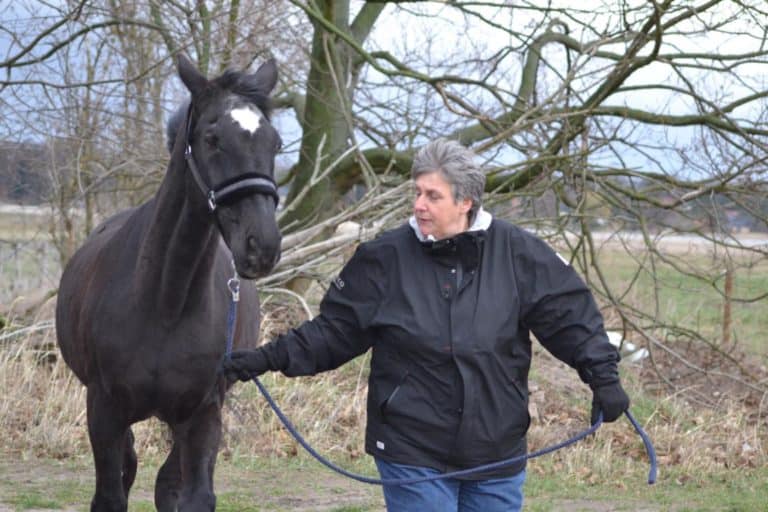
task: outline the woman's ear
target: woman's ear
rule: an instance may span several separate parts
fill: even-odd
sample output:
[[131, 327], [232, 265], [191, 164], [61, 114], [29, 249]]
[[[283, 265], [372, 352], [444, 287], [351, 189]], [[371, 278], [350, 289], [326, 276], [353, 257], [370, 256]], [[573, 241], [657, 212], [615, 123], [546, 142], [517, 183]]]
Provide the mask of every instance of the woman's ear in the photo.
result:
[[468, 198], [464, 198], [459, 201], [459, 204], [460, 212], [464, 214], [468, 213], [471, 209], [473, 205], [473, 201], [472, 200]]

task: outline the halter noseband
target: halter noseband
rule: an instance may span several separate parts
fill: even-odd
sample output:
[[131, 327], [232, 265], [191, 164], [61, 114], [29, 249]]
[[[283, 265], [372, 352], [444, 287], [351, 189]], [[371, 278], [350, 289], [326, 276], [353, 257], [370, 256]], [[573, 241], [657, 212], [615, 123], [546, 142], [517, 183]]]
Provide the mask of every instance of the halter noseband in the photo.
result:
[[185, 159], [195, 181], [207, 199], [209, 210], [213, 213], [219, 204], [235, 194], [240, 195], [244, 192], [251, 191], [272, 197], [277, 207], [279, 200], [276, 183], [270, 176], [259, 173], [244, 173], [234, 178], [220, 183], [212, 187], [208, 186], [200, 173], [193, 156], [191, 144], [192, 103], [190, 103], [187, 116], [185, 139]]

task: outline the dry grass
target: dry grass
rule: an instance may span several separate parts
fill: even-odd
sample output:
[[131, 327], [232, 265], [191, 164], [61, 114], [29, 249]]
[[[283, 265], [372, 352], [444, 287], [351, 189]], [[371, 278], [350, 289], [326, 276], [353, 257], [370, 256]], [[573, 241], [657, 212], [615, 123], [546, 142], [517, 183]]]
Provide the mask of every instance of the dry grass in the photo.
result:
[[[63, 458], [90, 453], [87, 435], [85, 389], [59, 356], [55, 341], [55, 332], [49, 320], [38, 324], [36, 329], [18, 329], [19, 335], [13, 335], [13, 328], [7, 329], [0, 341], [0, 385], [4, 391], [0, 398], [0, 452], [22, 457], [44, 457]], [[262, 380], [310, 443], [340, 458], [360, 457], [363, 432], [358, 427], [364, 419], [366, 386], [363, 361], [356, 361], [343, 369], [312, 378], [288, 379], [278, 375], [266, 375]], [[233, 453], [243, 454], [288, 456], [295, 455], [297, 446], [289, 437], [254, 385], [239, 384], [230, 392], [224, 414], [225, 436], [223, 456]], [[168, 448], [166, 428], [158, 421], [153, 419], [133, 426], [136, 450], [144, 456], [164, 456]], [[269, 315], [265, 316], [265, 332], [269, 332]]]
[[[632, 398], [632, 412], [654, 443], [659, 465], [659, 481], [668, 478], [683, 479], [718, 473], [725, 469], [760, 467], [768, 463], [768, 397], [756, 408], [743, 401], [722, 397], [717, 407], [704, 407], [685, 394], [663, 395], [648, 392], [643, 376], [651, 373], [639, 366], [626, 366], [622, 369], [624, 385]], [[610, 481], [621, 487], [631, 475], [648, 471], [648, 460], [642, 441], [628, 420], [622, 419], [615, 423], [604, 425], [593, 438], [552, 455], [550, 459], [532, 467], [539, 472], [556, 471], [578, 476], [587, 482]], [[529, 435], [529, 448], [533, 450], [553, 444], [584, 428], [589, 408], [590, 391], [572, 375], [572, 371], [543, 352], [539, 352], [536, 358], [539, 368], [533, 378], [532, 409], [536, 416]]]
[[[624, 381], [633, 399], [633, 412], [654, 441], [660, 464], [659, 481], [667, 477], [682, 479], [732, 468], [750, 468], [768, 465], [768, 398], [762, 391], [768, 383], [764, 356], [732, 357], [726, 368], [699, 345], [674, 347], [707, 373], [693, 372], [663, 351], [654, 348], [654, 368], [646, 359], [644, 367], [623, 367]], [[22, 458], [90, 456], [87, 434], [84, 389], [57, 355], [50, 302], [36, 319], [26, 319], [0, 332], [0, 452]], [[264, 375], [262, 381], [293, 423], [315, 448], [345, 466], [363, 457], [368, 355], [333, 371], [310, 378], [289, 379], [277, 374]], [[529, 438], [531, 451], [558, 442], [587, 427], [590, 393], [573, 371], [538, 349], [531, 375], [531, 412], [533, 420]], [[577, 477], [585, 481], [624, 481], [647, 471], [647, 460], [642, 443], [627, 420], [604, 426], [597, 436], [531, 464], [531, 471]], [[221, 457], [250, 456], [294, 457], [299, 449], [253, 385], [239, 384], [230, 392], [224, 412], [224, 438]], [[303, 307], [287, 294], [279, 293], [265, 301], [262, 337], [268, 339], [307, 318]], [[161, 458], [168, 452], [166, 429], [154, 419], [133, 426], [139, 457]], [[745, 333], [764, 332], [764, 315], [751, 313], [760, 304], [746, 304], [744, 317], [736, 317]], [[315, 263], [313, 275], [331, 275], [339, 267], [344, 246]], [[703, 295], [679, 292], [671, 301], [691, 315]], [[716, 374], [746, 375], [758, 386], [746, 389]], [[310, 292], [315, 301], [322, 292], [318, 287]], [[617, 323], [607, 310], [606, 321]], [[656, 371], [663, 366], [665, 382]], [[611, 268], [618, 273], [623, 269], [614, 264]], [[717, 306], [706, 305], [706, 309], [717, 311]], [[611, 282], [622, 282], [619, 274]], [[754, 284], [755, 276], [746, 280]], [[637, 302], [648, 300], [637, 296]]]
[[[22, 458], [88, 456], [89, 450], [85, 420], [85, 390], [56, 354], [53, 329], [49, 327], [15, 338], [5, 338], [0, 346], [0, 433], [0, 451]], [[757, 467], [768, 464], [768, 432], [766, 414], [768, 398], [752, 404], [722, 399], [718, 408], [706, 408], [687, 401], [683, 395], [667, 396], [644, 392], [643, 370], [639, 367], [624, 367], [625, 381], [633, 400], [633, 411], [655, 443], [660, 465], [660, 481], [670, 475], [677, 479], [733, 468]], [[313, 378], [288, 379], [280, 375], [266, 375], [261, 379], [296, 427], [314, 447], [342, 465], [363, 456], [367, 360], [365, 356], [339, 369]], [[531, 411], [533, 418], [529, 439], [532, 450], [553, 444], [586, 427], [589, 410], [589, 392], [570, 369], [538, 350], [531, 378]], [[532, 472], [569, 474], [586, 481], [635, 479], [647, 469], [647, 459], [641, 442], [627, 420], [604, 426], [597, 436], [532, 464]], [[300, 449], [288, 435], [254, 385], [239, 384], [231, 391], [225, 411], [225, 432], [222, 457], [249, 455], [291, 457]], [[164, 427], [155, 420], [135, 425], [136, 447], [141, 457], [164, 456], [168, 447]], [[273, 312], [266, 315], [265, 333], [282, 329], [287, 308], [275, 305]], [[302, 313], [293, 311], [288, 322], [300, 322]]]
[[85, 410], [85, 389], [54, 351], [54, 329], [50, 327], [23, 337], [6, 339], [0, 352], [0, 386], [4, 391], [0, 400], [0, 445], [3, 451], [26, 456], [48, 456], [63, 458], [88, 450]]
[[[290, 379], [274, 373], [264, 375], [260, 379], [277, 403], [308, 442], [333, 458], [340, 460], [362, 457], [367, 387], [367, 370], [368, 356], [366, 355], [336, 370], [312, 377]], [[300, 448], [284, 428], [256, 387], [251, 384], [238, 384], [230, 392], [225, 410], [226, 445], [222, 455], [239, 454], [294, 456]], [[300, 308], [276, 301], [267, 302], [262, 322], [262, 340], [266, 340], [305, 319], [305, 314]]]

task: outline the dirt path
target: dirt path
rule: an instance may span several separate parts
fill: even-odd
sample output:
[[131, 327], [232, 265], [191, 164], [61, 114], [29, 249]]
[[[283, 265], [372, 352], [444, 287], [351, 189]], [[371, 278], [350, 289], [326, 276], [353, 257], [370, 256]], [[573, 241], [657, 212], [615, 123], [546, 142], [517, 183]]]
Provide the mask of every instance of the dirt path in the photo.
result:
[[[226, 504], [230, 510], [329, 511], [337, 510], [384, 511], [383, 501], [377, 488], [366, 486], [336, 475], [320, 467], [296, 467], [292, 464], [269, 463], [269, 467], [244, 468], [223, 461], [216, 468], [216, 490], [220, 504]], [[76, 512], [87, 510], [93, 486], [92, 471], [85, 460], [72, 461], [32, 460], [14, 462], [3, 460], [0, 464], [0, 512], [14, 512], [18, 510], [41, 512], [57, 511]], [[129, 510], [152, 510], [152, 483], [157, 465], [140, 469], [130, 497]]]
[[[228, 462], [221, 462], [217, 468], [216, 487], [220, 505], [228, 510], [318, 512], [385, 512], [379, 487], [361, 484], [335, 474], [311, 461], [298, 467], [294, 464], [276, 461], [260, 467], [238, 467]], [[86, 460], [68, 461], [43, 460], [9, 461], [3, 460], [0, 464], [0, 512], [81, 512], [87, 510], [93, 483], [91, 472]], [[599, 501], [581, 499], [569, 500], [547, 500], [527, 498], [525, 510], [545, 510], [553, 512], [612, 512], [616, 511], [661, 512], [662, 508], [646, 503], [624, 503], [620, 505]], [[140, 470], [130, 499], [129, 512], [153, 510], [151, 489], [154, 467]]]

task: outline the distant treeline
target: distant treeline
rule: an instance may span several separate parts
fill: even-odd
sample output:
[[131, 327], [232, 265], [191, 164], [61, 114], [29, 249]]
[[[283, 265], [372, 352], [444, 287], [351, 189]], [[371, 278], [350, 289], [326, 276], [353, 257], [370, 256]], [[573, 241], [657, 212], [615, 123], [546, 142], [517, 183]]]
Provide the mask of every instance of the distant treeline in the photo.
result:
[[[736, 202], [726, 194], [712, 194], [694, 199], [681, 208], [652, 207], [647, 203], [633, 205], [637, 209], [630, 211], [623, 211], [615, 205], [602, 200], [596, 194], [588, 199], [591, 204], [586, 213], [595, 227], [608, 227], [633, 230], [639, 227], [639, 218], [643, 217], [645, 225], [682, 231], [699, 230], [768, 232], [768, 191], [761, 191], [748, 184], [744, 188], [752, 191]], [[48, 203], [54, 191], [53, 173], [69, 173], [67, 165], [56, 165], [57, 161], [72, 155], [66, 144], [60, 144], [54, 152], [49, 145], [27, 142], [21, 143], [0, 141], [0, 202], [27, 205], [39, 205]], [[537, 196], [527, 196], [523, 198], [514, 198], [496, 210], [500, 213], [505, 212], [514, 218], [536, 219], [547, 218], [559, 218], [572, 212], [549, 191]], [[658, 203], [674, 204], [677, 194], [673, 191], [668, 190], [663, 192], [651, 192]], [[649, 191], [653, 188], [648, 184]]]
[[727, 193], [713, 193], [695, 197], [676, 207], [664, 207], [663, 205], [674, 205], [687, 190], [675, 190], [657, 191], [651, 183], [643, 184], [638, 181], [635, 185], [638, 194], [651, 195], [659, 206], [653, 206], [647, 202], [616, 203], [608, 201], [596, 194], [588, 194], [587, 205], [576, 211], [566, 205], [550, 190], [536, 196], [522, 196], [514, 198], [493, 208], [494, 212], [511, 219], [527, 219], [536, 223], [540, 221], [561, 224], [565, 218], [572, 217], [571, 225], [575, 230], [583, 217], [593, 229], [624, 231], [640, 230], [642, 225], [654, 231], [668, 230], [685, 233], [696, 232], [710, 233], [715, 232], [745, 232], [768, 233], [768, 191], [745, 185], [746, 191], [736, 200]]
[[51, 182], [50, 169], [52, 160], [51, 153], [45, 145], [37, 143], [17, 143], [0, 141], [0, 201], [19, 204], [32, 205], [38, 205], [47, 201], [51, 193]]

